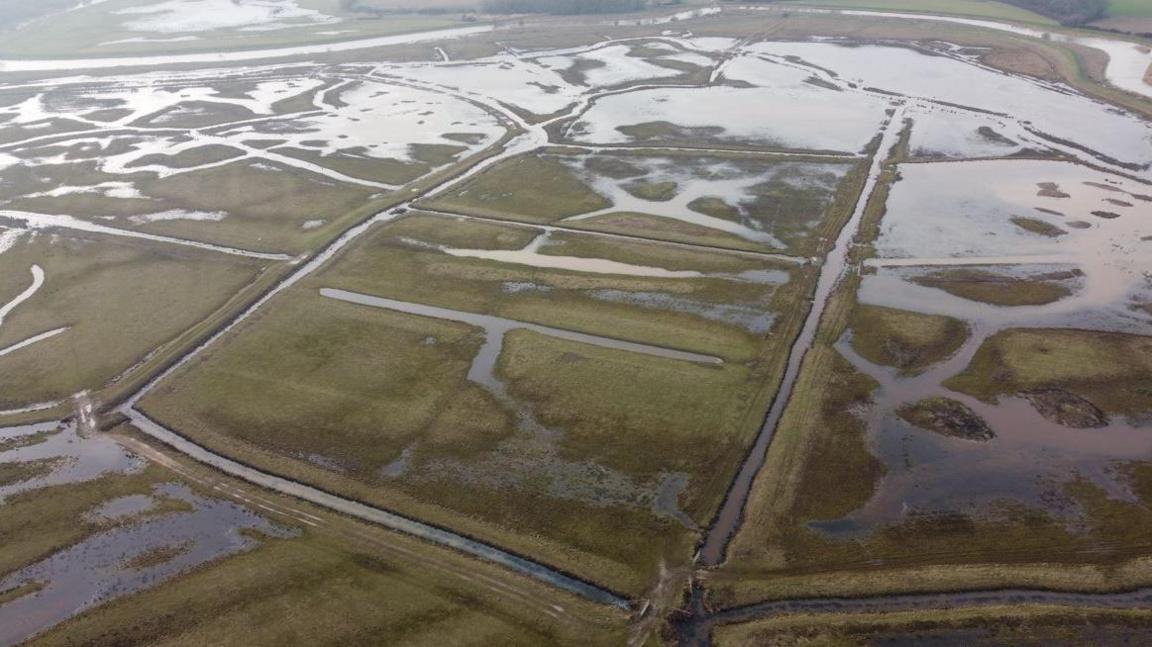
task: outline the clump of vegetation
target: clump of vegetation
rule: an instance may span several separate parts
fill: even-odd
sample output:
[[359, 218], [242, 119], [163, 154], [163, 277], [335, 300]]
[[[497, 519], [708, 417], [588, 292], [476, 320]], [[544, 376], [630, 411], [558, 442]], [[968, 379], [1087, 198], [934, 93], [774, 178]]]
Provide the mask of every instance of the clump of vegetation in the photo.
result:
[[1097, 416], [1090, 409], [1062, 394], [1058, 398], [1049, 392], [1037, 397], [1036, 393], [1057, 388], [1086, 401], [1105, 413], [1130, 416], [1143, 416], [1152, 411], [1152, 337], [1137, 335], [1079, 330], [1011, 329], [993, 335], [983, 345], [965, 371], [944, 383], [948, 388], [990, 401], [1002, 395], [1022, 394], [1029, 398], [1042, 414], [1047, 409], [1054, 420], [1061, 423], [1089, 421]]
[[868, 360], [877, 364], [900, 368], [904, 374], [915, 374], [953, 354], [964, 342], [968, 335], [968, 328], [963, 322], [949, 317], [919, 313], [877, 306], [862, 305], [856, 308], [852, 315], [851, 324], [853, 331], [852, 343], [855, 350]]
[[156, 567], [171, 561], [191, 551], [191, 542], [185, 542], [174, 546], [161, 546], [143, 552], [126, 561], [124, 567], [130, 570], [141, 570]]
[[953, 399], [937, 397], [922, 400], [913, 404], [904, 406], [897, 411], [898, 416], [914, 426], [946, 436], [975, 441], [988, 441], [996, 436], [983, 419], [972, 411], [969, 407]]
[[713, 217], [738, 222], [740, 221], [740, 210], [730, 204], [722, 198], [710, 196], [694, 199], [687, 207], [694, 211]]
[[1038, 306], [1055, 302], [1070, 295], [1072, 291], [1064, 282], [1081, 276], [1080, 271], [1055, 272], [1026, 278], [1022, 278], [973, 269], [953, 269], [929, 274], [912, 279], [916, 284], [941, 290], [960, 298], [1002, 306]]
[[1053, 182], [1042, 182], [1037, 184], [1039, 188], [1037, 195], [1043, 197], [1065, 199], [1070, 197], [1071, 195], [1060, 190], [1059, 185]]
[[1092, 403], [1086, 399], [1060, 388], [1045, 388], [1027, 391], [1023, 394], [1042, 416], [1049, 420], [1065, 426], [1079, 428], [1094, 428], [1103, 427], [1108, 424], [1108, 416]]
[[1068, 234], [1068, 232], [1057, 226], [1036, 218], [1015, 216], [1011, 218], [1011, 222], [1018, 227], [1028, 232], [1053, 238]]
[[1006, 146], [1013, 146], [1017, 145], [1017, 142], [1001, 134], [989, 126], [982, 126], [977, 129], [977, 133], [987, 140], [994, 143]]
[[625, 185], [624, 188], [628, 193], [638, 198], [651, 201], [658, 201], [662, 202], [671, 200], [676, 197], [679, 187], [675, 182], [668, 181], [658, 182], [637, 181]]

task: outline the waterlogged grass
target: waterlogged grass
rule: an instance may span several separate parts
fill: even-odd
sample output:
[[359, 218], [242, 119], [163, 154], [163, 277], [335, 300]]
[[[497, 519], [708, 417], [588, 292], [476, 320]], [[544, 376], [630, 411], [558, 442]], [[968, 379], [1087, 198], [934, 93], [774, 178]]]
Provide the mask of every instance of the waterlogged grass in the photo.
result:
[[332, 645], [398, 643], [417, 645], [464, 644], [536, 645], [577, 640], [591, 644], [612, 644], [621, 631], [580, 625], [581, 634], [570, 626], [519, 610], [514, 604], [477, 586], [408, 563], [404, 560], [328, 539], [308, 538], [274, 541], [254, 551], [229, 558], [147, 592], [115, 602], [85, 614], [34, 641], [30, 645], [119, 644], [182, 645], [232, 644], [241, 636], [247, 645], [278, 645], [287, 644]]
[[404, 448], [429, 431], [453, 399], [483, 338], [465, 325], [410, 316], [323, 299], [313, 290], [291, 292], [280, 299], [276, 307], [260, 314], [227, 347], [218, 346], [198, 357], [188, 378], [167, 382], [146, 401], [147, 410], [179, 422], [176, 428], [197, 438], [221, 433], [289, 457], [313, 462], [373, 482], [381, 468], [399, 457]]
[[[341, 153], [325, 154], [318, 151], [294, 147], [277, 147], [271, 151], [318, 165], [338, 172], [350, 177], [394, 185], [401, 185], [415, 180], [432, 171], [434, 167], [454, 161], [450, 155], [445, 160], [437, 159], [437, 164], [429, 164], [416, 161], [404, 161], [390, 158], [378, 159]], [[457, 153], [467, 151], [465, 147], [449, 147]]]
[[947, 317], [876, 306], [860, 305], [853, 312], [850, 322], [853, 347], [866, 359], [877, 364], [899, 368], [906, 374], [915, 374], [953, 354], [964, 342], [968, 335], [967, 326], [961, 321]]
[[539, 232], [521, 227], [453, 220], [447, 217], [414, 216], [380, 230], [350, 248], [343, 262], [317, 280], [323, 285], [398, 299], [550, 325], [561, 328], [721, 356], [730, 361], [747, 361], [759, 353], [760, 340], [736, 323], [717, 320], [659, 304], [649, 307], [606, 297], [604, 291], [636, 295], [655, 294], [708, 306], [738, 306], [766, 314], [784, 312], [798, 297], [799, 285], [780, 289], [773, 285], [732, 279], [732, 275], [747, 271], [793, 272], [797, 270], [762, 260], [682, 249], [666, 245], [607, 240], [590, 235], [555, 234], [541, 251], [543, 255], [601, 259], [677, 271], [692, 270], [712, 275], [698, 278], [657, 278], [548, 269], [476, 258], [455, 257], [438, 251], [439, 246], [484, 250], [489, 241], [504, 239], [494, 249], [520, 249]]
[[544, 223], [609, 207], [611, 203], [577, 178], [566, 166], [552, 157], [529, 154], [508, 161], [453, 190], [426, 203], [429, 208], [533, 222]]
[[987, 400], [1045, 387], [1065, 389], [1086, 399], [1108, 413], [1142, 417], [1152, 412], [1152, 337], [1080, 330], [1035, 330], [1013, 329], [998, 333], [986, 341], [965, 371], [947, 382], [948, 387]]
[[762, 246], [736, 235], [695, 224], [642, 213], [626, 212], [618, 212], [572, 222], [573, 228], [591, 231], [618, 234], [648, 239], [683, 243], [737, 250], [760, 250]]
[[25, 404], [64, 399], [81, 390], [95, 390], [224, 305], [226, 301], [256, 278], [263, 265], [257, 261], [178, 246], [90, 234], [79, 235], [38, 233], [29, 243], [28, 235], [0, 257], [0, 297], [6, 302], [32, 284], [31, 265], [41, 265], [46, 279], [41, 290], [10, 313], [0, 331], [0, 349], [62, 326], [70, 330], [0, 358], [0, 408], [15, 408]]
[[[260, 467], [497, 543], [629, 593], [644, 592], [663, 565], [685, 565], [697, 536], [688, 526], [709, 520], [762, 417], [802, 310], [797, 306], [811, 273], [750, 258], [567, 234], [555, 249], [590, 258], [695, 269], [718, 276], [668, 279], [557, 270], [447, 255], [440, 248], [520, 250], [539, 233], [527, 227], [414, 214], [379, 229], [353, 244], [336, 264], [277, 298], [270, 306], [161, 385], [142, 405], [157, 420], [215, 449]], [[507, 383], [507, 400], [465, 377], [485, 337], [476, 327], [333, 301], [319, 296], [320, 287], [331, 287], [721, 356], [726, 364], [706, 366], [569, 342], [520, 330], [508, 334], [495, 373]], [[745, 305], [751, 312], [781, 312], [771, 331], [754, 334], [737, 322], [724, 322], [668, 305], [607, 298], [603, 294], [649, 294], [708, 307]], [[781, 286], [733, 278], [737, 273], [767, 270], [788, 282]], [[551, 431], [545, 433], [520, 423], [526, 414]], [[688, 517], [674, 518], [678, 504]]]
[[[58, 186], [86, 186], [108, 181], [133, 181], [145, 199], [132, 198], [124, 199], [79, 193], [55, 197], [37, 197], [12, 200], [10, 209], [101, 219], [103, 224], [251, 250], [293, 253], [303, 251], [318, 241], [330, 238], [358, 218], [372, 214], [374, 190], [335, 182], [304, 172], [262, 163], [238, 162], [219, 167], [161, 178], [145, 175], [124, 177], [95, 172], [89, 164], [37, 168], [35, 172], [14, 169], [8, 183], [22, 192], [42, 191]], [[173, 210], [222, 214], [222, 219], [209, 220], [171, 219], [149, 222], [146, 215]], [[305, 229], [306, 222], [320, 225]], [[52, 178], [50, 186], [43, 181], [45, 177]]]
[[[894, 523], [872, 527], [864, 535], [841, 537], [816, 529], [811, 522], [840, 519], [869, 501], [886, 470], [872, 451], [864, 422], [875, 383], [855, 370], [831, 347], [848, 326], [854, 305], [852, 282], [847, 282], [830, 302], [815, 347], [810, 351], [747, 508], [747, 519], [733, 542], [724, 568], [712, 578], [711, 601], [721, 607], [772, 598], [877, 594], [888, 592], [1032, 586], [1073, 590], [1108, 590], [1150, 581], [1148, 529], [1152, 523], [1143, 499], [1135, 503], [1110, 498], [1105, 490], [1084, 479], [1069, 480], [1060, 493], [1083, 515], [1084, 524], [1073, 527], [1043, 511], [1005, 502], [991, 514], [968, 515], [959, 513], [909, 515]], [[1064, 387], [1112, 411], [1133, 413], [1144, 406], [1139, 396], [1149, 372], [1147, 337], [1044, 330], [1005, 332], [991, 338], [967, 372], [947, 385], [987, 398], [1027, 387], [1020, 376], [1028, 376], [1026, 385]], [[1152, 491], [1138, 488], [1149, 473], [1143, 463], [1128, 466], [1133, 491], [1141, 497]]]
[[752, 436], [750, 409], [756, 402], [755, 372], [744, 366], [705, 366], [606, 349], [551, 338], [528, 331], [512, 331], [508, 336], [498, 369], [513, 396], [532, 403], [541, 422], [564, 433], [558, 445], [564, 455], [579, 456], [645, 480], [656, 480], [665, 473], [690, 474], [691, 482], [679, 498], [679, 505], [699, 523], [707, 522], [725, 491], [734, 468]]
[[1066, 281], [1079, 277], [1080, 273], [1058, 272], [1024, 278], [975, 269], [954, 269], [939, 271], [912, 279], [917, 284], [941, 290], [955, 296], [974, 301], [1002, 306], [1035, 306], [1053, 303], [1073, 294]]
[[[246, 645], [338, 645], [361, 644], [462, 645], [621, 644], [626, 626], [624, 615], [580, 601], [502, 570], [411, 539], [328, 517], [325, 527], [291, 539], [264, 540], [257, 548], [204, 566], [150, 590], [100, 606], [54, 628], [28, 644], [42, 647], [62, 645], [143, 644], [173, 646], [236, 643], [240, 635]], [[564, 612], [547, 615], [541, 606]]]
[[[156, 644], [167, 645], [234, 644], [241, 635], [245, 644], [272, 645], [291, 643], [343, 645], [401, 641], [412, 644], [621, 644], [626, 623], [624, 614], [571, 597], [539, 583], [448, 550], [314, 509], [309, 509], [320, 526], [295, 529], [301, 534], [284, 540], [259, 536], [258, 544], [246, 552], [213, 561], [138, 593], [94, 607], [36, 637], [30, 645]], [[162, 498], [148, 512], [112, 522], [86, 514], [111, 500], [132, 495], [153, 495], [155, 484], [178, 482], [199, 491], [202, 486], [148, 462], [141, 471], [104, 477], [82, 484], [55, 486], [15, 495], [0, 505], [0, 576], [37, 562], [112, 527], [159, 515], [191, 511], [185, 502]], [[126, 568], [143, 567], [175, 557], [184, 547], [177, 545], [147, 552], [124, 564]], [[42, 584], [35, 583], [0, 593], [0, 605], [35, 592]], [[266, 504], [299, 509], [303, 504], [263, 493]], [[259, 510], [278, 524], [291, 526], [286, 517]], [[184, 474], [207, 474], [201, 467], [183, 465]], [[220, 497], [220, 490], [200, 491], [203, 496]]]
[[[10, 573], [76, 544], [108, 526], [96, 520], [84, 520], [85, 513], [107, 501], [129, 495], [147, 495], [152, 493], [152, 486], [172, 480], [171, 474], [157, 467], [149, 467], [137, 473], [107, 476], [87, 483], [53, 486], [22, 493], [8, 497], [0, 507], [0, 542], [5, 547], [0, 553], [0, 575]], [[13, 464], [0, 464], [10, 470]]]
[[[527, 155], [512, 159], [447, 194], [423, 203], [432, 209], [526, 222], [555, 223], [571, 217], [604, 210], [603, 215], [562, 223], [571, 227], [654, 239], [739, 249], [770, 250], [801, 255], [818, 254], [829, 224], [848, 217], [862, 177], [862, 167], [842, 164], [821, 164], [756, 160], [741, 156], [701, 158], [678, 153], [666, 158], [600, 154], [581, 157], [556, 155]], [[746, 190], [723, 196], [704, 196], [691, 202], [688, 210], [742, 225], [778, 238], [783, 249], [736, 234], [672, 217], [665, 211], [681, 208], [664, 206], [684, 190], [677, 179], [704, 182], [735, 172], [745, 174], [750, 180]], [[593, 188], [597, 175], [617, 181], [620, 190], [651, 204], [650, 212], [635, 212], [637, 205], [620, 206], [620, 211], [612, 211], [612, 199]], [[691, 171], [681, 179], [658, 169], [662, 164], [679, 172]]]

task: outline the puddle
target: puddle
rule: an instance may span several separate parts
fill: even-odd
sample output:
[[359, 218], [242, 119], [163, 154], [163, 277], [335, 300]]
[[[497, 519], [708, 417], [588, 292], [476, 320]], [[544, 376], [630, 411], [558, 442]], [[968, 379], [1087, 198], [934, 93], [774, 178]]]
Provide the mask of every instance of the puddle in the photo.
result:
[[10, 441], [48, 434], [39, 442], [0, 452], [0, 463], [18, 464], [39, 461], [51, 461], [51, 468], [47, 474], [24, 481], [0, 486], [0, 504], [13, 495], [52, 486], [89, 482], [111, 474], [136, 472], [144, 467], [143, 461], [109, 438], [98, 434], [88, 438], [82, 438], [75, 424], [46, 423], [0, 430], [0, 442]]

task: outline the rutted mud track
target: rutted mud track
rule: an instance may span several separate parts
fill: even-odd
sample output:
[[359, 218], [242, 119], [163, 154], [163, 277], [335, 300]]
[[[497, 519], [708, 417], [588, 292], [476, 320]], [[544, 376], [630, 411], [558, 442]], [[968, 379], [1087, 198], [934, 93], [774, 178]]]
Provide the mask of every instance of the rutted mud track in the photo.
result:
[[930, 610], [951, 610], [960, 608], [1033, 605], [1043, 605], [1090, 609], [1152, 608], [1152, 588], [1106, 593], [1065, 592], [1029, 589], [1006, 588], [997, 590], [939, 593], [893, 594], [871, 597], [848, 597], [804, 598], [766, 602], [709, 613], [704, 609], [701, 590], [697, 589], [693, 596], [693, 615], [683, 621], [674, 623], [679, 645], [703, 647], [711, 644], [711, 632], [718, 625], [740, 623], [794, 614], [859, 614]]

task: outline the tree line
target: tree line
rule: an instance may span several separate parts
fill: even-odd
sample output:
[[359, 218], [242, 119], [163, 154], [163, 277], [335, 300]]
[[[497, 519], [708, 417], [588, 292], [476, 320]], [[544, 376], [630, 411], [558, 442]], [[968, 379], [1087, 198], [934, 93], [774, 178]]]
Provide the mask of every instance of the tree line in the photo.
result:
[[597, 14], [639, 11], [647, 7], [647, 0], [483, 0], [482, 8], [486, 13], [501, 14], [534, 13], [557, 14]]
[[1081, 25], [1106, 17], [1108, 0], [1005, 0], [1010, 4], [1050, 17], [1066, 25]]

